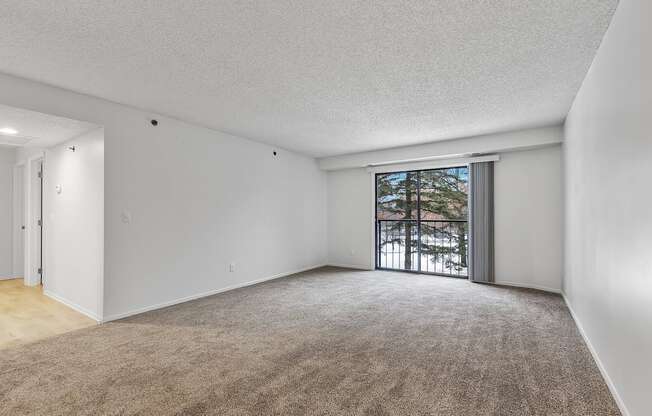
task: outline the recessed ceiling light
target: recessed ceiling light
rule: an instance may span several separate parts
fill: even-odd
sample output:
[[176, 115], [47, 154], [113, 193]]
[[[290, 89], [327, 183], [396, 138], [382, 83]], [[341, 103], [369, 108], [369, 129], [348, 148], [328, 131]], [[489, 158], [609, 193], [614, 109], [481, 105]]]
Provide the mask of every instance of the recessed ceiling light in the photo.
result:
[[0, 129], [0, 134], [14, 135], [18, 133], [18, 131], [12, 128], [8, 127], [5, 127]]

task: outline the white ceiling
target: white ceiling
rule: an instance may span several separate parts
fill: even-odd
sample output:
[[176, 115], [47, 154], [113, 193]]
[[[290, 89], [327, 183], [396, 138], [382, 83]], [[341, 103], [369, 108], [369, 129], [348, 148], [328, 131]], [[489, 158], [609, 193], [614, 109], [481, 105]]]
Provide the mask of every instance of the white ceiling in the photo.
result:
[[45, 114], [28, 110], [7, 106], [0, 104], [0, 128], [9, 127], [18, 131], [17, 135], [4, 135], [0, 132], [0, 145], [4, 145], [8, 144], [13, 145], [31, 147], [39, 147], [46, 148], [73, 138], [100, 127], [94, 124]]
[[157, 0], [69, 1], [4, 0], [0, 17], [0, 71], [116, 101], [315, 156], [326, 156], [562, 122], [586, 73], [617, 4], [617, 0], [418, 0], [356, 1], [352, 0], [196, 1]]

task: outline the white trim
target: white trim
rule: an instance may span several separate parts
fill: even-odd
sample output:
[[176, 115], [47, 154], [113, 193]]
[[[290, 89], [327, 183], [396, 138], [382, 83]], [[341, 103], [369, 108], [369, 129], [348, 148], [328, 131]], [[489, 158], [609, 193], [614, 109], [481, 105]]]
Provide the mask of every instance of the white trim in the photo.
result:
[[342, 268], [359, 270], [366, 271], [373, 271], [374, 269], [369, 267], [368, 265], [355, 265], [351, 264], [333, 263], [328, 263], [327, 266], [336, 267]]
[[499, 161], [500, 159], [499, 154], [492, 154], [490, 155], [486, 155], [474, 157], [466, 157], [458, 155], [454, 157], [435, 158], [430, 160], [404, 161], [401, 163], [395, 163], [372, 165], [366, 168], [368, 173], [385, 173], [407, 171], [433, 169], [460, 166], [464, 166], [473, 163], [492, 161]]
[[492, 285], [499, 286], [505, 286], [522, 288], [533, 289], [544, 291], [557, 294], [561, 294], [561, 290], [539, 285], [531, 284], [526, 284], [514, 282], [502, 281], [498, 281], [494, 282], [486, 282]]
[[623, 416], [630, 416], [630, 413], [618, 392], [604, 365], [600, 359], [596, 350], [589, 339], [570, 303], [565, 294], [562, 291], [561, 294], [574, 321], [597, 366], [611, 393], [619, 409]]
[[100, 322], [104, 323], [155, 310], [194, 300], [245, 287], [291, 275], [322, 267], [323, 267], [327, 264], [319, 264], [292, 271], [284, 272], [274, 275], [246, 282], [204, 292], [148, 306], [143, 307], [126, 312], [111, 315], [103, 318]]
[[59, 302], [80, 313], [100, 323], [101, 319], [94, 313], [80, 306], [75, 303], [64, 298], [48, 290], [44, 289], [43, 292], [44, 295]]

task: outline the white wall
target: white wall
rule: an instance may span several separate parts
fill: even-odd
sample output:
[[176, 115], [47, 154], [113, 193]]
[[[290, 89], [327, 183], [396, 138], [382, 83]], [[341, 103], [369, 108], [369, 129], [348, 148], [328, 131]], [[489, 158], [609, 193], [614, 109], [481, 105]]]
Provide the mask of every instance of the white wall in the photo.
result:
[[374, 244], [373, 237], [373, 200], [374, 196], [372, 175], [362, 168], [328, 171], [328, 258], [329, 264], [366, 269], [374, 269], [374, 261], [372, 256]]
[[[108, 316], [130, 310], [135, 305], [149, 305], [228, 287], [271, 276], [324, 264], [326, 259], [326, 174], [318, 169], [315, 160], [279, 149], [276, 157], [272, 147], [168, 119], [160, 119], [160, 127], [154, 128], [137, 119], [116, 127], [116, 137], [136, 136], [135, 140], [120, 147], [107, 145], [107, 192], [114, 197], [108, 201], [107, 235], [110, 241], [119, 241], [123, 244], [110, 244], [107, 251], [108, 272], [110, 276], [105, 288]], [[131, 225], [120, 222], [120, 213], [126, 210], [132, 217]], [[229, 272], [229, 263], [236, 263], [236, 272]]]
[[510, 284], [559, 292], [561, 288], [562, 272], [562, 193], [562, 183], [561, 148], [557, 146], [527, 151], [502, 153], [500, 161], [495, 164], [494, 176], [495, 200], [495, 278], [497, 284]]
[[567, 118], [564, 151], [565, 179], [565, 238], [564, 293], [613, 390], [623, 409], [636, 416], [650, 415], [652, 407], [651, 385], [652, 365], [652, 250], [652, 194], [651, 190], [652, 166], [652, 3], [648, 0], [621, 0], [610, 27]]
[[[103, 272], [104, 242], [104, 132], [101, 128], [54, 147], [46, 151], [44, 174], [44, 292], [80, 310], [97, 319], [101, 316], [101, 289]], [[75, 152], [68, 150], [72, 145], [76, 148]], [[59, 194], [56, 189], [57, 184], [62, 188]]]
[[[562, 194], [561, 167], [561, 153], [558, 144], [550, 147], [524, 151], [503, 153], [495, 166], [495, 210], [496, 282], [555, 291], [561, 290]], [[373, 268], [373, 193], [372, 175], [362, 168], [328, 171], [328, 195], [329, 263], [368, 269]]]
[[25, 174], [26, 170], [25, 165], [15, 166], [14, 172], [12, 197], [13, 203], [12, 228], [13, 226], [12, 244], [13, 260], [12, 264], [13, 268], [13, 276], [16, 278], [24, 278], [25, 262], [24, 251], [25, 227]]
[[[273, 147], [157, 115], [159, 126], [154, 128], [149, 122], [151, 114], [114, 103], [6, 75], [0, 75], [0, 88], [4, 104], [97, 124], [105, 127], [105, 219], [104, 318], [110, 318], [261, 279], [326, 263], [327, 248], [326, 219], [326, 174], [319, 169], [315, 160], [280, 149], [277, 157], [272, 156]], [[131, 214], [131, 223], [124, 223], [121, 218], [123, 211]], [[230, 262], [237, 263], [235, 272], [228, 272]]]
[[44, 155], [46, 149], [38, 147], [17, 147], [16, 150], [16, 154], [15, 158], [17, 163], [25, 163], [29, 158], [36, 157], [40, 155]]
[[15, 162], [15, 148], [6, 146], [0, 146], [0, 279], [13, 278], [13, 254], [12, 250], [13, 238], [13, 221], [12, 217], [13, 209], [13, 170]]

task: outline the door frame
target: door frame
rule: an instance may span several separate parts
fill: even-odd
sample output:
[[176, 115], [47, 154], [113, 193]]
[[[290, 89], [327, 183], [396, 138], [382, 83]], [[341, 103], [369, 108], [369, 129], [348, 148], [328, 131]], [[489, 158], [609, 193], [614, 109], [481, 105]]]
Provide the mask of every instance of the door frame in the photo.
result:
[[[42, 171], [44, 176], [46, 165], [45, 152], [39, 152], [31, 156], [16, 165], [24, 165], [24, 183], [23, 185], [25, 234], [23, 239], [24, 261], [23, 276], [25, 286], [35, 286], [40, 284], [45, 272], [45, 266], [43, 262], [45, 258], [43, 254], [45, 247], [43, 235], [42, 231], [44, 222], [42, 213], [46, 210], [43, 209], [45, 202], [43, 196], [44, 192], [40, 188], [41, 196], [41, 207], [32, 207], [32, 195], [35, 191], [32, 187], [33, 173], [33, 166], [40, 162], [42, 163]], [[34, 209], [40, 209], [41, 229], [41, 259], [34, 258], [31, 248], [33, 240], [38, 230], [32, 220]], [[31, 271], [37, 261], [41, 263], [42, 272], [40, 278], [32, 275]]]
[[[421, 224], [423, 220], [421, 218], [421, 172], [437, 170], [455, 169], [462, 168], [470, 169], [470, 164], [459, 164], [445, 167], [423, 168], [399, 171], [381, 172], [377, 172], [372, 175], [374, 186], [374, 214], [373, 218], [374, 224], [374, 270], [396, 271], [419, 274], [423, 274], [457, 278], [468, 279], [468, 275], [450, 274], [449, 273], [425, 271], [421, 269]], [[417, 198], [416, 202], [417, 218], [413, 220], [395, 220], [397, 221], [414, 222], [417, 228], [417, 270], [397, 269], [385, 267], [380, 267], [379, 260], [379, 255], [378, 236], [379, 232], [377, 215], [378, 209], [377, 184], [378, 180], [378, 176], [383, 175], [393, 173], [417, 173]], [[451, 222], [462, 222], [459, 220], [443, 220]]]
[[[449, 155], [441, 157], [428, 157], [417, 160], [407, 160], [383, 163], [371, 164], [367, 165], [366, 170], [369, 175], [369, 183], [371, 194], [369, 209], [370, 214], [369, 219], [370, 242], [369, 259], [369, 270], [385, 270], [383, 269], [376, 269], [376, 247], [377, 243], [376, 238], [376, 174], [381, 173], [390, 173], [408, 171], [448, 168], [459, 166], [467, 166], [473, 163], [492, 161], [500, 161], [500, 155], [492, 153], [479, 156]], [[406, 271], [404, 272], [424, 274], [422, 272], [414, 271]], [[471, 215], [469, 206], [469, 216]]]

